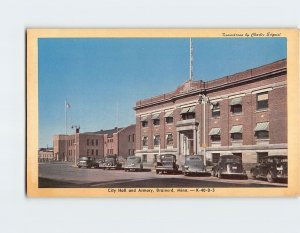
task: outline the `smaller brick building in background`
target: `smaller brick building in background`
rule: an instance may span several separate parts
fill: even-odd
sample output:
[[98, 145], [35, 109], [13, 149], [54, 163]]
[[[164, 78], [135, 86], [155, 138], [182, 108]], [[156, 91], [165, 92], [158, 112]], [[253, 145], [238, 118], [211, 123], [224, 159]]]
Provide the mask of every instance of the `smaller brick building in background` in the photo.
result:
[[131, 125], [123, 128], [117, 128], [106, 130], [102, 130], [94, 132], [88, 132], [80, 133], [79, 131], [74, 134], [70, 135], [53, 135], [53, 145], [54, 159], [61, 161], [74, 161], [76, 155], [77, 160], [81, 157], [89, 156], [97, 158], [102, 158], [107, 155], [116, 155], [121, 156], [125, 158], [129, 155], [134, 155], [135, 151], [135, 125]]

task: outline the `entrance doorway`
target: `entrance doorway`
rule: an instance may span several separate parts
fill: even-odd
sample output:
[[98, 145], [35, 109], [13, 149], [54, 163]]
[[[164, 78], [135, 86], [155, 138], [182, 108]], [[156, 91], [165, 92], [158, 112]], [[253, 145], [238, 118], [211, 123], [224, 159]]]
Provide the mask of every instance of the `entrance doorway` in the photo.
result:
[[185, 131], [181, 131], [179, 132], [180, 140], [180, 154], [183, 155], [192, 155], [196, 154], [195, 147], [194, 133], [193, 130], [187, 130]]

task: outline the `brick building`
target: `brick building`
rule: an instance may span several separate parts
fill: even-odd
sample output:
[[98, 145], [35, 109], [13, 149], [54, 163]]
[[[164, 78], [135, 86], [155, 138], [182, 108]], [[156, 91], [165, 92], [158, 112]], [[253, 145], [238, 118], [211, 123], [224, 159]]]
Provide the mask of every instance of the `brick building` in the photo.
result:
[[134, 140], [135, 136], [135, 125], [131, 125], [123, 128], [117, 128], [106, 130], [102, 130], [94, 132], [90, 132], [80, 133], [79, 130], [73, 135], [54, 135], [53, 137], [54, 155], [56, 160], [65, 161], [74, 161], [75, 156], [76, 154], [77, 161], [79, 157], [89, 156], [97, 158], [102, 158], [107, 155], [115, 155], [121, 156], [125, 158], [129, 155], [134, 154], [135, 148]]
[[179, 86], [175, 91], [147, 99], [137, 101], [135, 106], [136, 116], [136, 155], [141, 156], [144, 162], [151, 164], [159, 153], [172, 153], [176, 155], [181, 165], [186, 154], [205, 154], [207, 161], [216, 162], [221, 155], [228, 154], [235, 154], [241, 156], [244, 163], [256, 163], [260, 156], [280, 154], [287, 155], [287, 73], [286, 58], [273, 63], [207, 82], [190, 80]]
[[53, 148], [40, 148], [38, 152], [38, 161], [40, 162], [44, 162], [53, 161], [54, 159], [54, 157]]

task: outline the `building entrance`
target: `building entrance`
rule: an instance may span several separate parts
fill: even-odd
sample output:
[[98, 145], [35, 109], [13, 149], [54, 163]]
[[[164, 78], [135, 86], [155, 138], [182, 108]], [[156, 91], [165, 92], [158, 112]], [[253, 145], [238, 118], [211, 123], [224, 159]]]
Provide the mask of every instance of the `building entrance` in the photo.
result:
[[180, 149], [179, 154], [182, 155], [192, 155], [196, 154], [196, 149], [195, 144], [196, 146], [195, 139], [195, 135], [193, 131], [194, 130], [188, 130], [184, 131], [180, 131], [179, 133], [180, 141]]

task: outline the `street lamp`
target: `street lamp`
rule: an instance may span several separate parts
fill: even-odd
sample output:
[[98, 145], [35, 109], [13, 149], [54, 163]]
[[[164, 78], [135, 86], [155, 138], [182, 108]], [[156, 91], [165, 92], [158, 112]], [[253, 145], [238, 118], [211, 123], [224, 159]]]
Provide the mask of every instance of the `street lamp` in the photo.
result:
[[75, 142], [72, 144], [75, 146], [74, 161], [74, 166], [77, 166], [77, 149], [76, 136], [79, 132], [80, 128], [80, 126], [74, 125], [73, 124], [71, 128], [74, 129], [75, 127]]
[[204, 106], [203, 109], [203, 155], [204, 165], [206, 166], [206, 136], [205, 131], [206, 133], [206, 104], [212, 105], [211, 104], [209, 98], [209, 97], [204, 94], [200, 94], [199, 97], [199, 98], [198, 102]]

